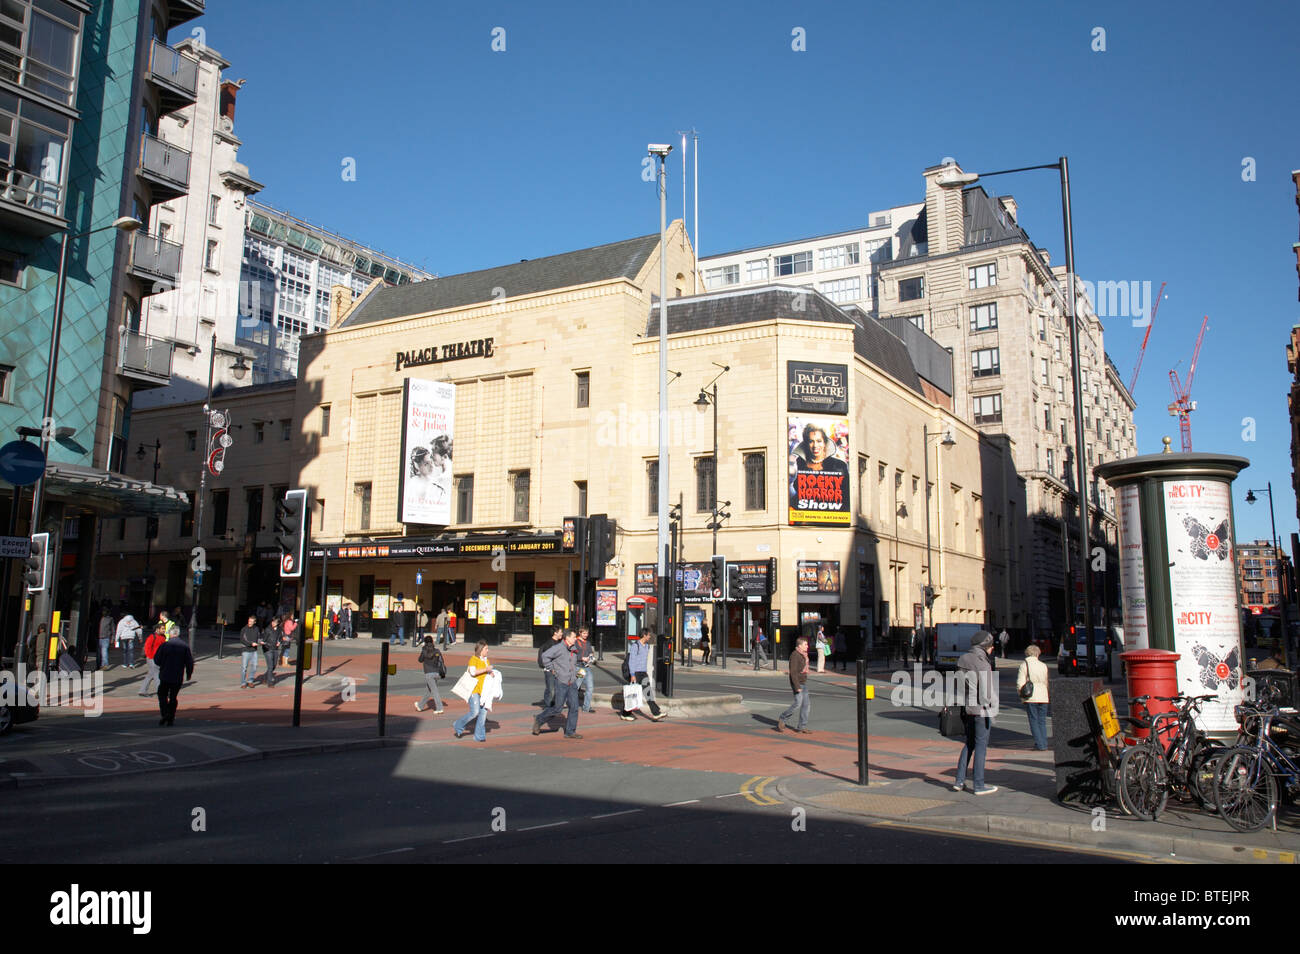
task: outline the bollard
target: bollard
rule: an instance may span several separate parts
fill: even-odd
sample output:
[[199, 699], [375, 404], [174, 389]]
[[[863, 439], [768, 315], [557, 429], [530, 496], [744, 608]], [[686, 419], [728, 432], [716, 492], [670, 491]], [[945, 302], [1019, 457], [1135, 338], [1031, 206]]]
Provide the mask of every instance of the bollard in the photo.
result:
[[381, 665], [378, 716], [378, 733], [381, 738], [385, 735], [386, 701], [389, 667], [388, 661], [390, 644], [386, 641], [381, 644]]
[[293, 720], [292, 724], [295, 728], [300, 726], [301, 716], [301, 702], [303, 678], [304, 654], [303, 627], [299, 626], [296, 631], [298, 640], [295, 664], [295, 682]]
[[867, 699], [874, 698], [874, 686], [868, 686], [866, 678], [866, 660], [857, 659], [857, 714], [859, 785], [865, 786], [869, 785], [868, 774], [868, 740]]

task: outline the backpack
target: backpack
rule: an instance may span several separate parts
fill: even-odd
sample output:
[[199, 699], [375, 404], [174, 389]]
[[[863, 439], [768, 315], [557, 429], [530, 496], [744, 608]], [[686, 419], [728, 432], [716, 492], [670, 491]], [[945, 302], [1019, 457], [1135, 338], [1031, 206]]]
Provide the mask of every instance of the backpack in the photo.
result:
[[438, 665], [439, 679], [445, 679], [447, 675], [447, 672], [443, 655], [439, 650], [435, 649], [434, 651], [436, 661]]
[[538, 651], [537, 658], [538, 667], [544, 670], [546, 668], [542, 658], [545, 651], [550, 648], [550, 646], [554, 645], [554, 641], [549, 641], [541, 646]]

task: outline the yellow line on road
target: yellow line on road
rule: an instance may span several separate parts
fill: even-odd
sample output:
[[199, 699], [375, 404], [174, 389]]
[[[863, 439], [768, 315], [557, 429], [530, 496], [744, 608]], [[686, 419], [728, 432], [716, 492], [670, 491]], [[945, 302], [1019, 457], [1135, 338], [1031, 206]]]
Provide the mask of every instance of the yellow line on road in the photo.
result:
[[767, 785], [774, 781], [776, 777], [766, 777], [756, 776], [750, 778], [741, 786], [740, 793], [753, 804], [765, 807], [781, 804], [781, 802], [767, 795], [763, 790]]

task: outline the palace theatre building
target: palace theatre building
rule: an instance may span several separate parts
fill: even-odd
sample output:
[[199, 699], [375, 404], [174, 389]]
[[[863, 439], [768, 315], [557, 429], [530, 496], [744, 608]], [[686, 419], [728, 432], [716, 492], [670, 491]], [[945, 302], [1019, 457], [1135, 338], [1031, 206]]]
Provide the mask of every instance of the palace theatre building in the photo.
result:
[[[566, 517], [607, 514], [613, 527], [610, 560], [589, 574], [604, 581], [581, 615], [605, 620], [654, 579], [658, 480], [679, 510], [685, 608], [704, 612], [715, 632], [720, 611], [702, 568], [712, 555], [717, 508], [717, 552], [742, 563], [752, 593], [729, 606], [731, 649], [743, 652], [755, 626], [778, 623], [786, 648], [795, 629], [823, 623], [869, 645], [913, 627], [929, 574], [937, 593], [933, 619], [1015, 626], [1016, 595], [1023, 591], [1024, 492], [1005, 438], [982, 436], [951, 409], [951, 363], [947, 353], [921, 334], [907, 342], [864, 313], [843, 310], [812, 289], [769, 287], [690, 296], [692, 253], [680, 221], [668, 232], [669, 440], [667, 464], [658, 461], [658, 235], [393, 288], [374, 288], [354, 300], [337, 288], [330, 330], [303, 337], [295, 399], [292, 485], [307, 487], [313, 500], [312, 602], [316, 601], [323, 563], [330, 603], [346, 599], [359, 607], [359, 631], [385, 635], [398, 594], [430, 611], [454, 604], [467, 639], [537, 641], [553, 624], [578, 620], [580, 557], [563, 539]], [[622, 628], [622, 612], [603, 633], [607, 647]]]

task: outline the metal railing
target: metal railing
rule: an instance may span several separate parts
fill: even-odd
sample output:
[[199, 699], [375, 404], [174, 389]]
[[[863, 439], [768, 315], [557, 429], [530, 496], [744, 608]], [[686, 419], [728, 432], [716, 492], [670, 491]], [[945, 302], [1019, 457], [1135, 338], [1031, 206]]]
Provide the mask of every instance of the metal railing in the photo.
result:
[[137, 232], [133, 237], [131, 266], [133, 270], [155, 277], [174, 280], [180, 275], [182, 245], [149, 233]]
[[191, 98], [196, 97], [197, 85], [198, 61], [169, 46], [155, 37], [151, 45], [149, 64], [149, 72], [155, 79], [165, 82], [171, 86], [186, 93]]
[[188, 186], [190, 162], [191, 156], [190, 152], [146, 133], [142, 138], [140, 167], [142, 172], [177, 185], [184, 191]]
[[122, 371], [146, 375], [153, 378], [166, 380], [171, 376], [174, 345], [169, 341], [130, 331], [126, 331], [121, 334], [120, 357], [120, 367]]
[[51, 182], [34, 175], [0, 163], [0, 198], [26, 207], [40, 213], [62, 217], [64, 193], [64, 184], [60, 182]]

